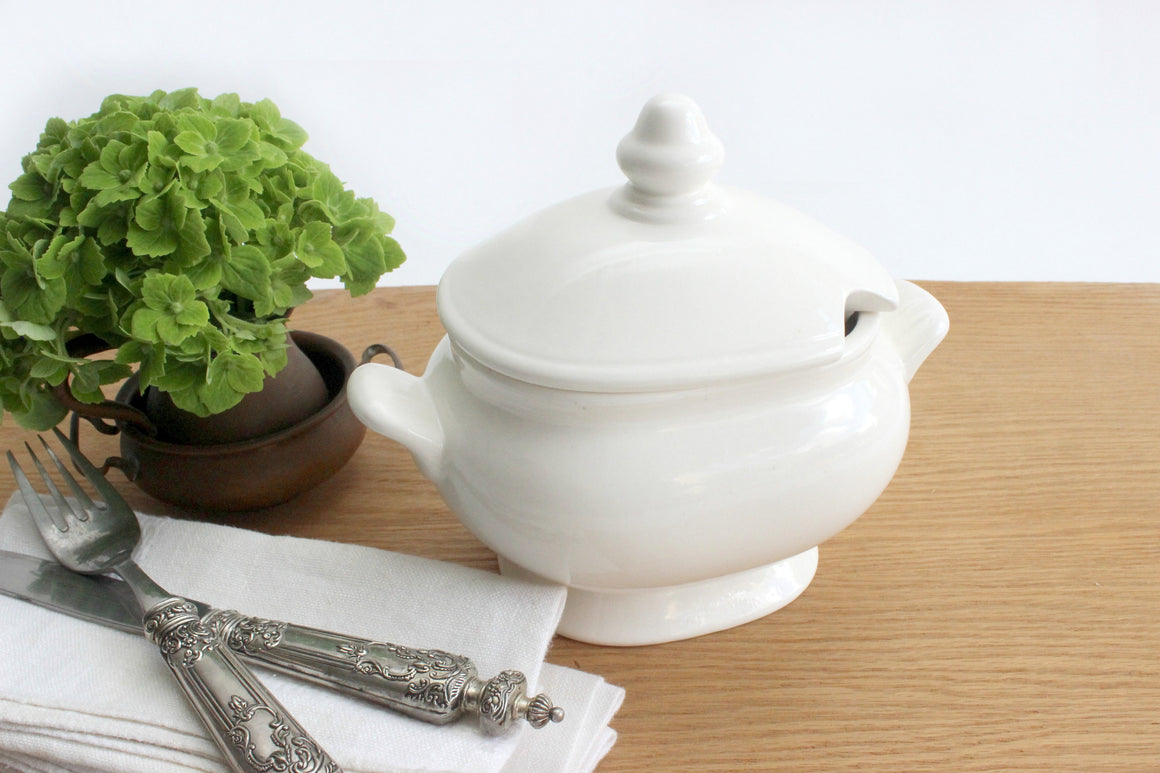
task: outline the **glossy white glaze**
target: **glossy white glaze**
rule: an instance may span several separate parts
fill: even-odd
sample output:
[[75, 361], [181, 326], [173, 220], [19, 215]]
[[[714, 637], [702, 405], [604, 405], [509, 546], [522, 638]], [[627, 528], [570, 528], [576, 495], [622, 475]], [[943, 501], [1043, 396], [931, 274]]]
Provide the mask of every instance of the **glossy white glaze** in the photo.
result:
[[[347, 385], [352, 409], [370, 428], [403, 442], [464, 524], [499, 555], [505, 572], [533, 575], [571, 588], [561, 631], [575, 638], [603, 644], [643, 644], [685, 638], [740, 624], [780, 607], [801, 593], [816, 569], [816, 547], [862, 514], [889, 483], [905, 450], [910, 422], [908, 379], [947, 332], [946, 312], [928, 293], [909, 283], [891, 281], [871, 258], [813, 223], [767, 203], [736, 206], [752, 197], [705, 188], [718, 161], [701, 119], [687, 100], [666, 96], [650, 104], [620, 152], [632, 181], [627, 193], [586, 196], [549, 210], [457, 261], [440, 287], [439, 304], [448, 332], [419, 378], [377, 363], [358, 367]], [[635, 207], [664, 208], [664, 216], [647, 223], [636, 209], [618, 210], [626, 195]], [[833, 330], [852, 311], [860, 312], [852, 332]], [[665, 305], [680, 287], [688, 304], [674, 311]], [[698, 166], [692, 171], [641, 168], [679, 162]], [[640, 145], [680, 143], [648, 155]], [[645, 249], [639, 228], [657, 229]], [[742, 333], [747, 323], [768, 329]]]

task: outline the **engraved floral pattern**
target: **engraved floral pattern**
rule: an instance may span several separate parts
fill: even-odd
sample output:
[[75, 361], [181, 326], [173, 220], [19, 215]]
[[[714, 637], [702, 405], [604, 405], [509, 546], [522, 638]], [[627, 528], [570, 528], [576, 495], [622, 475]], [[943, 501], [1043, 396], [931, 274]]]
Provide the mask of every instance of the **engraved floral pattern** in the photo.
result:
[[475, 668], [467, 658], [438, 650], [418, 650], [390, 643], [366, 643], [338, 644], [337, 652], [352, 661], [351, 667], [358, 672], [396, 682], [407, 682], [405, 695], [417, 704], [445, 710], [457, 704], [469, 679], [475, 675]]
[[287, 625], [283, 622], [246, 616], [232, 610], [216, 610], [206, 617], [207, 624], [221, 637], [232, 650], [252, 654], [258, 654], [265, 650], [273, 649], [281, 644]]
[[[252, 702], [234, 694], [228, 704], [232, 725], [227, 732], [228, 738], [242, 752], [249, 767], [258, 773], [341, 773], [340, 768], [312, 739], [295, 730], [275, 707]], [[255, 737], [264, 737], [263, 746], [273, 747], [265, 752], [259, 750]]]
[[526, 685], [526, 678], [520, 671], [507, 670], [502, 672], [487, 682], [480, 700], [480, 714], [502, 726], [507, 720], [511, 712], [513, 696], [523, 695], [523, 689]]
[[188, 669], [197, 663], [206, 651], [213, 649], [218, 641], [214, 633], [198, 617], [196, 607], [187, 601], [174, 598], [161, 603], [146, 614], [143, 623], [144, 632], [155, 643], [170, 664]]

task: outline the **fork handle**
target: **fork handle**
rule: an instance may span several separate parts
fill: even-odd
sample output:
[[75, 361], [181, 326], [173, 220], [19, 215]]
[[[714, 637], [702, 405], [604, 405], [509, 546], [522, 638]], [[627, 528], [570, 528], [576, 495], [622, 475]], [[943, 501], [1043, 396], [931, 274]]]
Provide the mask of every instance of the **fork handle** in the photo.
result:
[[145, 614], [143, 624], [145, 633], [159, 648], [170, 669], [234, 773], [255, 773], [274, 770], [308, 773], [342, 773], [340, 768], [227, 647], [222, 646], [214, 631], [199, 618], [197, 607], [185, 599], [170, 597], [151, 607]]
[[554, 706], [546, 695], [526, 696], [527, 678], [519, 671], [504, 671], [486, 682], [478, 677], [475, 665], [468, 658], [435, 649], [415, 649], [395, 644], [377, 642], [283, 622], [245, 616], [235, 611], [214, 609], [202, 618], [235, 653], [275, 670], [377, 703], [393, 710], [435, 724], [445, 724], [463, 716], [476, 716], [483, 731], [494, 736], [507, 732], [524, 719], [536, 728], [563, 720], [563, 710]]

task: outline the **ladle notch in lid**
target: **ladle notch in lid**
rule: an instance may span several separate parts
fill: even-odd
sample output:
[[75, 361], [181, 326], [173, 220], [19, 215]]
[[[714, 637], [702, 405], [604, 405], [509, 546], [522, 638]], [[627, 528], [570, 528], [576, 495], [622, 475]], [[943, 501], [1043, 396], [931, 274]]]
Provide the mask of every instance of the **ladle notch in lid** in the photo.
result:
[[881, 265], [863, 249], [793, 209], [747, 192], [712, 183], [724, 153], [696, 104], [685, 96], [664, 94], [647, 102], [633, 130], [621, 141], [616, 157], [630, 182], [620, 187], [586, 194], [545, 209], [463, 254], [450, 265], [439, 284], [438, 303], [442, 321], [455, 345], [486, 366], [520, 380], [563, 389], [618, 392], [686, 388], [725, 379], [812, 367], [840, 358], [844, 347], [846, 317], [857, 311], [892, 311], [898, 302], [896, 285]]

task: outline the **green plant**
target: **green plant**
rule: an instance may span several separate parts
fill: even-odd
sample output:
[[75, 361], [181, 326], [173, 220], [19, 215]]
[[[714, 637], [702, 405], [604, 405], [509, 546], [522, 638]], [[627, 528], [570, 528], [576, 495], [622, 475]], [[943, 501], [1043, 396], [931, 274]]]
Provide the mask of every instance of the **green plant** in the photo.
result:
[[[51, 392], [68, 377], [72, 393], [84, 403], [103, 400], [102, 385], [122, 380], [135, 366], [143, 389], [151, 385], [170, 394], [177, 406], [203, 416], [227, 410], [286, 364], [286, 314], [309, 298], [308, 279], [338, 277], [351, 294], [367, 293], [384, 273], [402, 264], [404, 253], [389, 234], [395, 222], [369, 198], [356, 198], [325, 165], [301, 150], [307, 134], [268, 100], [250, 104], [229, 93], [207, 100], [193, 88], [141, 97], [116, 95], [105, 98], [98, 113], [78, 121], [49, 120], [35, 150], [23, 159], [23, 174], [10, 185], [12, 199], [0, 219], [0, 402], [24, 426], [41, 429], [57, 424], [67, 413]], [[84, 334], [93, 334], [117, 352], [112, 360], [80, 358], [69, 352], [68, 342]]]

